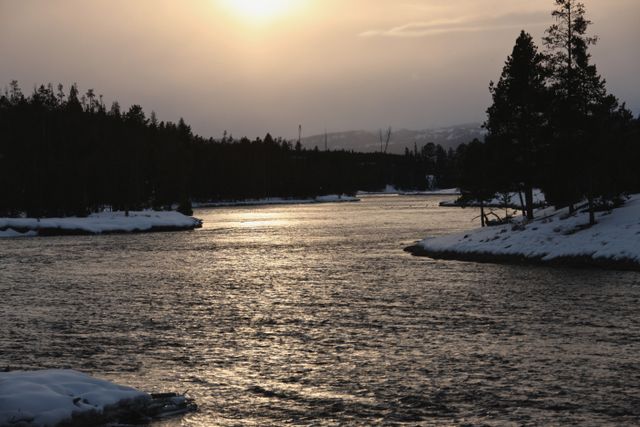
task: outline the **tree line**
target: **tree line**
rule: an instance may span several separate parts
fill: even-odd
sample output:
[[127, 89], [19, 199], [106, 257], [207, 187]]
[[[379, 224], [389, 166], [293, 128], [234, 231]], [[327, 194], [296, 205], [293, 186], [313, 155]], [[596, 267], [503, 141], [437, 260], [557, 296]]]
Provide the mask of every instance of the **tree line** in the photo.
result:
[[251, 140], [225, 134], [221, 140], [196, 136], [182, 118], [177, 123], [159, 121], [153, 111], [148, 117], [138, 104], [124, 112], [116, 101], [108, 109], [92, 88], [82, 95], [74, 83], [66, 92], [62, 85], [39, 85], [26, 97], [15, 80], [0, 95], [0, 216], [27, 215], [33, 217], [84, 215], [107, 208], [125, 211], [144, 208], [166, 209], [178, 203], [184, 212], [190, 212], [190, 202], [272, 197], [304, 198], [327, 194], [352, 194], [359, 190], [377, 191], [390, 184], [405, 190], [424, 190], [431, 185], [441, 188], [461, 187], [463, 199], [488, 200], [497, 193], [522, 192], [526, 217], [533, 219], [533, 188], [542, 188], [549, 203], [574, 210], [585, 200], [593, 223], [596, 211], [620, 203], [623, 193], [640, 192], [640, 117], [636, 119], [625, 105], [606, 91], [606, 83], [592, 63], [589, 49], [598, 39], [586, 33], [591, 23], [586, 17], [584, 5], [574, 0], [556, 0], [555, 23], [546, 31], [541, 52], [529, 34], [522, 30], [496, 84], [491, 82], [489, 88], [493, 102], [487, 111], [485, 141], [474, 140], [452, 151], [431, 143], [405, 151], [404, 155], [387, 154], [381, 133], [381, 152], [368, 154], [342, 150], [303, 149], [302, 145], [268, 135]]
[[589, 48], [598, 41], [597, 37], [588, 35], [589, 22], [583, 4], [574, 0], [555, 0], [556, 8], [552, 13], [555, 23], [548, 28], [543, 39], [544, 50], [539, 50], [529, 33], [521, 32], [497, 82], [489, 85], [493, 101], [487, 112], [488, 117], [485, 126], [488, 132], [484, 143], [476, 140], [460, 148], [461, 175], [460, 182], [465, 197], [482, 201], [492, 198], [496, 193], [515, 191], [524, 193], [526, 217], [533, 219], [533, 188], [542, 188], [548, 202], [558, 207], [569, 207], [571, 214], [583, 200], [589, 212], [591, 225], [595, 223], [595, 212], [600, 209], [607, 209], [620, 202], [623, 193], [640, 192], [640, 175], [636, 166], [640, 163], [640, 117], [635, 119], [630, 110], [606, 89], [606, 83], [591, 60]]
[[426, 189], [428, 175], [435, 175], [441, 184], [456, 185], [455, 153], [431, 144], [403, 155], [311, 150], [303, 149], [301, 145], [268, 135], [252, 140], [227, 135], [217, 140], [196, 136], [182, 118], [176, 123], [159, 121], [153, 111], [148, 118], [140, 105], [133, 105], [125, 112], [116, 101], [109, 109], [93, 89], [82, 95], [74, 84], [66, 92], [62, 85], [41, 85], [25, 96], [17, 82], [13, 81], [0, 96], [0, 216], [26, 215], [31, 217], [82, 216], [108, 208], [126, 211], [143, 208], [166, 209], [177, 204], [188, 214], [191, 201], [208, 201], [271, 197], [310, 197], [327, 194], [352, 194], [359, 190], [377, 191], [389, 184], [406, 189]]

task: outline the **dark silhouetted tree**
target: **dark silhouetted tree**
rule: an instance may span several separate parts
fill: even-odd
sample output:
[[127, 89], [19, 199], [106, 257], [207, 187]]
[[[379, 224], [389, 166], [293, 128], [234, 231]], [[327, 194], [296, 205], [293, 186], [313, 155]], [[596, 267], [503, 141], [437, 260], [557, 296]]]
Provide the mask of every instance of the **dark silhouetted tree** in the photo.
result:
[[529, 220], [533, 220], [533, 187], [538, 184], [538, 177], [541, 172], [539, 162], [544, 139], [544, 131], [547, 119], [545, 113], [548, 99], [545, 78], [544, 58], [538, 51], [530, 35], [523, 30], [517, 39], [512, 53], [507, 60], [497, 85], [491, 82], [490, 89], [493, 100], [492, 106], [487, 110], [488, 116], [485, 126], [488, 131], [487, 142], [490, 146], [494, 157], [492, 161], [496, 176], [500, 177], [502, 190], [523, 190], [525, 195], [526, 216]]
[[556, 9], [552, 14], [556, 21], [547, 31], [543, 40], [546, 46], [553, 93], [552, 109], [550, 117], [554, 140], [553, 158], [556, 163], [549, 168], [550, 174], [545, 191], [556, 204], [568, 204], [573, 212], [573, 205], [585, 196], [588, 200], [591, 224], [595, 223], [594, 210], [595, 182], [593, 170], [597, 167], [597, 153], [600, 147], [594, 146], [595, 139], [590, 136], [590, 125], [597, 114], [606, 114], [607, 104], [611, 106], [615, 103], [606, 93], [605, 82], [598, 73], [595, 65], [590, 63], [589, 46], [597, 43], [597, 37], [587, 35], [588, 26], [592, 23], [585, 16], [586, 12], [583, 4], [575, 0], [556, 0]]

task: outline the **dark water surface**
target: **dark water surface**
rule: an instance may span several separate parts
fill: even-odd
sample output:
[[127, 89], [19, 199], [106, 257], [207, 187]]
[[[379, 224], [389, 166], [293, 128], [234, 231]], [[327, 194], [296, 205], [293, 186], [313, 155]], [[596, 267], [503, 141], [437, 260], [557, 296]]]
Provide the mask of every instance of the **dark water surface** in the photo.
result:
[[199, 403], [201, 411], [159, 425], [459, 425], [631, 425], [640, 423], [640, 277], [638, 273], [465, 263], [412, 257], [401, 250], [418, 238], [472, 227], [473, 210], [437, 208], [438, 197], [366, 197], [361, 203], [212, 209], [196, 211], [206, 226], [194, 232], [112, 236], [0, 239], [0, 368], [73, 368], [148, 391], [188, 391]]

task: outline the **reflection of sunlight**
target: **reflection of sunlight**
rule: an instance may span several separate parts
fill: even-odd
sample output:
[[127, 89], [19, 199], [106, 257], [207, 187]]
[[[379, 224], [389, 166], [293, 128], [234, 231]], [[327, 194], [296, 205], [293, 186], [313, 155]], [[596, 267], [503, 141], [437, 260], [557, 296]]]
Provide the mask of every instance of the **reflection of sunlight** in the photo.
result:
[[243, 228], [273, 227], [285, 227], [293, 224], [293, 222], [284, 218], [278, 212], [243, 212], [238, 215], [239, 226]]
[[260, 220], [258, 221], [243, 221], [240, 223], [240, 227], [245, 228], [271, 227], [274, 226], [284, 226], [288, 225], [288, 221], [284, 220]]

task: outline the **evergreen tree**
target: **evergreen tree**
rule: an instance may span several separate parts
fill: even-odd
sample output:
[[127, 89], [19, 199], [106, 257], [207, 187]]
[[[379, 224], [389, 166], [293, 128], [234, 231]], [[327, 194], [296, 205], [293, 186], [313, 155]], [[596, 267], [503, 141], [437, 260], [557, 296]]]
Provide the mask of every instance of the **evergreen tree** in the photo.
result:
[[547, 98], [547, 90], [545, 86], [545, 76], [544, 57], [538, 51], [530, 35], [522, 30], [516, 41], [512, 54], [508, 57], [497, 85], [491, 82], [490, 89], [494, 104], [487, 110], [488, 119], [484, 126], [488, 130], [487, 143], [491, 145], [497, 175], [501, 176], [503, 191], [516, 190], [524, 190], [525, 196], [526, 215], [529, 220], [533, 220], [533, 186], [537, 184], [537, 177], [539, 173], [539, 158], [541, 154], [543, 137], [542, 132], [546, 124], [545, 110]]
[[575, 0], [555, 0], [557, 8], [552, 14], [556, 21], [547, 31], [544, 40], [548, 54], [548, 65], [551, 75], [553, 95], [552, 112], [552, 126], [555, 142], [554, 156], [556, 164], [550, 165], [552, 173], [544, 191], [555, 204], [568, 204], [572, 212], [574, 203], [586, 196], [589, 204], [590, 224], [595, 223], [594, 209], [595, 183], [593, 171], [597, 166], [599, 146], [595, 145], [596, 140], [589, 135], [591, 125], [597, 114], [604, 114], [612, 108], [605, 108], [607, 104], [612, 105], [614, 101], [606, 94], [605, 82], [598, 73], [595, 65], [590, 63], [591, 56], [587, 48], [597, 42], [597, 37], [587, 35], [588, 28], [591, 23], [585, 16], [586, 12], [583, 4]]

